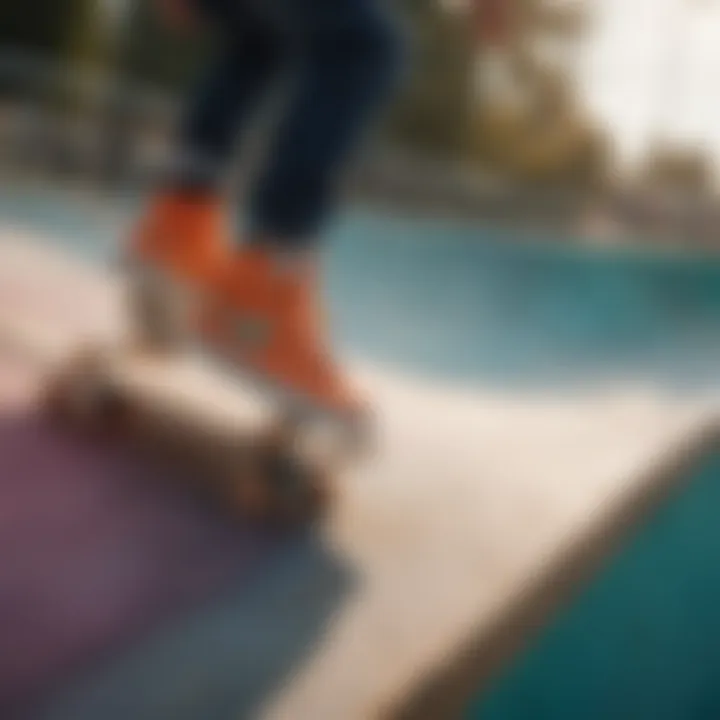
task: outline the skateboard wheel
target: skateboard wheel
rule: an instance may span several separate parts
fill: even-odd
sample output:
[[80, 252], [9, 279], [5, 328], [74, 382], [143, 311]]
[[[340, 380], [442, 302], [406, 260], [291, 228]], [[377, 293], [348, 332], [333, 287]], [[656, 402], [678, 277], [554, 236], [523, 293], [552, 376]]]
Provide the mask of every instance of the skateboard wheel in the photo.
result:
[[120, 394], [103, 377], [100, 358], [92, 355], [85, 355], [75, 360], [50, 380], [45, 389], [43, 401], [44, 410], [52, 419], [97, 432], [119, 431], [127, 427], [130, 416], [130, 409]]
[[245, 518], [262, 523], [271, 520], [274, 514], [273, 499], [269, 486], [260, 473], [243, 473], [232, 490], [232, 501], [233, 509], [238, 510]]
[[244, 448], [233, 462], [232, 498], [234, 506], [245, 516], [263, 523], [285, 527], [295, 527], [311, 524], [322, 516], [329, 503], [328, 485], [315, 465], [302, 459], [298, 453], [295, 442], [298, 430], [293, 423], [277, 423], [252, 449]]
[[283, 524], [299, 524], [312, 523], [323, 515], [330, 501], [328, 484], [320, 471], [307, 462], [304, 462], [292, 452], [292, 442], [280, 447], [271, 445], [266, 450], [262, 459], [262, 473], [270, 491], [275, 514]]

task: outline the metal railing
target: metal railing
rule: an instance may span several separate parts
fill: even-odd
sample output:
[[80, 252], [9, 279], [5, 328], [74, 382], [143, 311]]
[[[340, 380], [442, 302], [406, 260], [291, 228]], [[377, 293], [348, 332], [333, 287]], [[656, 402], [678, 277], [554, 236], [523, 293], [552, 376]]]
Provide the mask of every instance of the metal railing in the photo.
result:
[[46, 177], [57, 180], [74, 180], [103, 185], [140, 181], [159, 160], [166, 147], [176, 104], [173, 99], [153, 89], [131, 84], [111, 74], [59, 63], [11, 49], [5, 49], [0, 52], [0, 169], [7, 172]]
[[[8, 48], [0, 49], [0, 173], [13, 178], [29, 176], [60, 183], [81, 183], [98, 192], [145, 187], [166, 161], [171, 150], [172, 128], [179, 107], [176, 97], [105, 73], [59, 63]], [[535, 233], [580, 238], [592, 226], [601, 226], [615, 238], [626, 235], [679, 244], [708, 247], [720, 245], [720, 205], [714, 198], [663, 198], [613, 187], [592, 193], [518, 186], [471, 169], [423, 159], [394, 147], [376, 145], [373, 151], [364, 154], [349, 184], [356, 197], [407, 213], [432, 213], [498, 224]], [[241, 184], [247, 168], [244, 162], [237, 177]]]

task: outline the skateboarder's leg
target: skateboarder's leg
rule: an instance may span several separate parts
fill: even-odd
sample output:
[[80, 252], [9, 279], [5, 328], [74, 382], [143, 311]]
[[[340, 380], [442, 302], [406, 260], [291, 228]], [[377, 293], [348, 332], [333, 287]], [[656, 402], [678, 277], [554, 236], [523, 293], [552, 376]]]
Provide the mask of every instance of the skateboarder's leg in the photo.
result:
[[296, 84], [267, 165], [251, 200], [250, 237], [266, 238], [295, 247], [313, 243], [334, 203], [339, 177], [356, 143], [397, 80], [400, 53], [396, 29], [380, 8], [381, 0], [273, 0], [294, 28], [297, 69]]
[[[320, 321], [315, 250], [318, 235], [335, 201], [339, 177], [357, 141], [394, 85], [398, 75], [398, 40], [394, 27], [380, 10], [380, 0], [268, 0], [292, 44], [296, 73], [292, 96], [267, 164], [251, 197], [247, 247], [236, 254], [217, 291], [224, 304], [216, 317], [243, 317], [251, 307], [254, 326], [244, 333], [234, 327], [234, 337], [249, 341], [244, 345], [235, 339], [237, 358], [325, 406], [353, 412], [360, 404], [331, 360]], [[228, 345], [223, 321], [209, 322], [210, 334], [216, 333], [219, 344]], [[258, 315], [264, 319], [267, 332], [257, 332]]]
[[215, 187], [233, 160], [236, 143], [280, 75], [286, 53], [286, 45], [278, 30], [261, 12], [248, 9], [244, 0], [197, 0], [203, 5], [218, 34], [220, 45], [190, 102], [181, 124], [178, 142], [178, 171], [174, 179], [176, 183], [207, 189]]
[[284, 46], [275, 28], [260, 15], [247, 9], [243, 0], [195, 0], [212, 24], [219, 40], [216, 56], [208, 67], [180, 125], [175, 155], [163, 179], [162, 188], [152, 200], [136, 236], [135, 254], [173, 269], [186, 278], [203, 282], [214, 275], [214, 269], [229, 242], [229, 229], [225, 227], [226, 208], [221, 201], [221, 185], [224, 174], [230, 165], [236, 143], [277, 77], [283, 62]]

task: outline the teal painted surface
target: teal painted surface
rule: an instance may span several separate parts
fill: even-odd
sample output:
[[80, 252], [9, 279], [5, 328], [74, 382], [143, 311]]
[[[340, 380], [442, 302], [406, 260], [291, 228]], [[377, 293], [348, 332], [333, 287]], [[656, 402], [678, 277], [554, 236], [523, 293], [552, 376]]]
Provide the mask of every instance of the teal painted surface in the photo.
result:
[[476, 700], [466, 714], [466, 720], [602, 720], [624, 718], [635, 720], [715, 720], [720, 717], [720, 562], [720, 454], [705, 464], [688, 488], [668, 502], [632, 539], [583, 594], [548, 628], [486, 698]]
[[436, 376], [451, 377], [460, 382], [480, 381], [517, 389], [582, 384], [620, 377], [647, 379], [682, 389], [712, 381], [720, 356], [720, 261], [615, 251], [595, 252], [578, 247], [515, 245], [512, 238], [469, 226], [394, 219], [356, 214], [337, 227], [331, 247], [330, 264], [338, 327], [350, 330], [342, 337], [354, 348]]
[[[720, 355], [720, 258], [613, 250], [596, 251], [545, 242], [532, 245], [518, 244], [508, 235], [461, 223], [396, 218], [357, 210], [347, 213], [329, 232], [327, 251], [331, 313], [338, 345], [350, 353], [364, 355], [430, 375], [466, 382], [509, 386], [514, 389], [584, 384], [618, 378], [655, 382], [684, 391], [714, 383]], [[108, 215], [90, 202], [71, 201], [48, 190], [30, 192], [4, 188], [0, 193], [0, 221], [10, 221], [51, 234], [54, 242], [98, 260], [108, 258], [137, 204], [129, 198], [116, 205]]]

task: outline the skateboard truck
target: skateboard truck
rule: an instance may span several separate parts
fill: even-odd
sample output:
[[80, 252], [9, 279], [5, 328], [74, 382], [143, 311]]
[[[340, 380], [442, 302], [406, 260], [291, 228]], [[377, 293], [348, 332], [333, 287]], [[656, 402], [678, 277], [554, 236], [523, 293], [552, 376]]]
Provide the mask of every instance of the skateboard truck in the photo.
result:
[[302, 450], [301, 438], [306, 427], [289, 418], [268, 419], [253, 432], [230, 423], [204, 421], [194, 415], [192, 409], [173, 402], [168, 391], [150, 391], [140, 377], [144, 363], [155, 362], [160, 367], [168, 361], [161, 358], [149, 359], [120, 353], [85, 350], [68, 360], [47, 382], [42, 403], [51, 421], [75, 428], [96, 438], [109, 438], [129, 441], [139, 449], [147, 448], [177, 462], [178, 467], [202, 478], [203, 490], [208, 490], [235, 514], [251, 519], [295, 525], [316, 521], [327, 511], [331, 498], [331, 480], [335, 475], [338, 458]]

